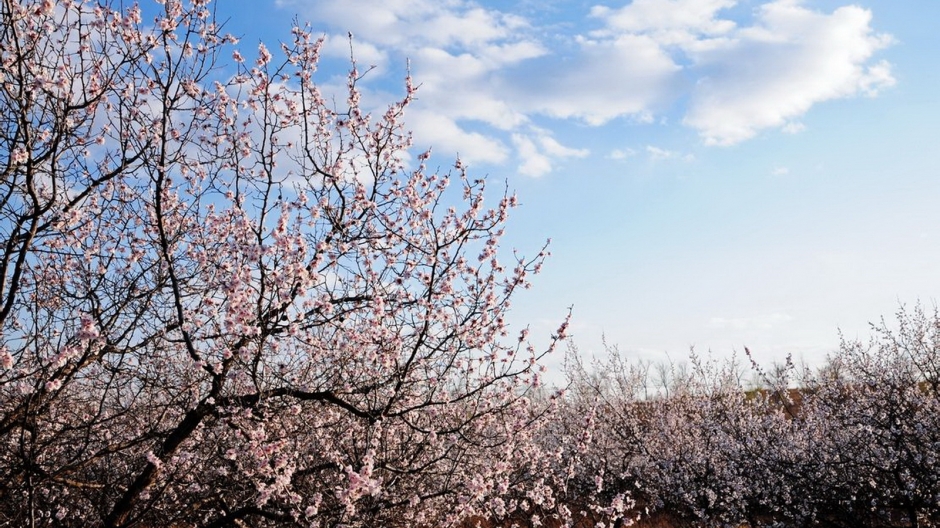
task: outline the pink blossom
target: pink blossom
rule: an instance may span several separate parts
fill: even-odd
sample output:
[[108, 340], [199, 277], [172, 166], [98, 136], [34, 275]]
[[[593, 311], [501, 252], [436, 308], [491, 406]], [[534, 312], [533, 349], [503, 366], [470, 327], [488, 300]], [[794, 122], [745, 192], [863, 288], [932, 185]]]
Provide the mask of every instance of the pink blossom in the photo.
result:
[[14, 359], [5, 345], [0, 348], [0, 366], [3, 370], [7, 370], [11, 369], [14, 363]]
[[25, 163], [29, 158], [28, 152], [20, 146], [12, 150], [11, 157], [12, 163], [20, 164]]
[[261, 42], [258, 47], [258, 58], [256, 62], [258, 66], [263, 66], [267, 64], [271, 61], [272, 57], [266, 46]]

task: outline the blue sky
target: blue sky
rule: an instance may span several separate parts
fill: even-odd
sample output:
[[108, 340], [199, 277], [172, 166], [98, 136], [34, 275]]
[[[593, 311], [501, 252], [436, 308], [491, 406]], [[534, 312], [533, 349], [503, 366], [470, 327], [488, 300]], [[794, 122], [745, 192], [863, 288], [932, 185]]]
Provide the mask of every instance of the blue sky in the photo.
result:
[[218, 0], [218, 11], [247, 52], [261, 39], [270, 44], [287, 37], [294, 15], [326, 34], [321, 82], [341, 84], [349, 53], [349, 31], [359, 64], [376, 66], [363, 83], [371, 100], [380, 105], [400, 95], [406, 59], [421, 90], [406, 119], [419, 146], [433, 146], [436, 162], [446, 167], [458, 152], [473, 173], [509, 183], [523, 203], [511, 219], [505, 244], [533, 254], [549, 236], [553, 255], [531, 289], [517, 299], [512, 320], [547, 335], [573, 305], [573, 335], [583, 352], [600, 350], [602, 335], [639, 359], [683, 358], [690, 346], [722, 356], [748, 347], [763, 361], [787, 355], [816, 363], [839, 344], [838, 329], [850, 338], [868, 336], [868, 322], [894, 313], [901, 304], [933, 304], [940, 294], [940, 34], [935, 29], [940, 3], [927, 0], [888, 2], [716, 0], [508, 0], [500, 1], [432, 0]]

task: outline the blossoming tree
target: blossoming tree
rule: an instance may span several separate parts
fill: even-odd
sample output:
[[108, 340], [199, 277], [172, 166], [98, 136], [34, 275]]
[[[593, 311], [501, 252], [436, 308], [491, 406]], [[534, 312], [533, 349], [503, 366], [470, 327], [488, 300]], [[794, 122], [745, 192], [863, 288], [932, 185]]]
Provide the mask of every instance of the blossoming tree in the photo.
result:
[[362, 107], [354, 63], [340, 104], [324, 96], [315, 80], [319, 42], [300, 26], [281, 48], [240, 54], [233, 37], [223, 34], [208, 0], [157, 0], [155, 18], [136, 5], [82, 0], [3, 0], [0, 4], [0, 434], [0, 524], [23, 526], [202, 526], [455, 524], [476, 512], [507, 484], [514, 461], [529, 457], [531, 431], [543, 410], [526, 396], [538, 379], [538, 353], [522, 338], [503, 345], [510, 298], [538, 270], [545, 253], [502, 263], [496, 253], [513, 196], [503, 195], [487, 208], [483, 181], [470, 179], [459, 162], [443, 173], [427, 168], [429, 152], [412, 158], [402, 116], [414, 92], [409, 80], [402, 100], [373, 116]]

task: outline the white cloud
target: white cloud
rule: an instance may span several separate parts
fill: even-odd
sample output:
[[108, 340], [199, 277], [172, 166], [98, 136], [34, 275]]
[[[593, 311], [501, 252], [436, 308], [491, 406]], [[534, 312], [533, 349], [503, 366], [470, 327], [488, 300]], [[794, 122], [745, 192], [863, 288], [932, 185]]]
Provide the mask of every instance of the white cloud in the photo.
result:
[[777, 176], [781, 176], [789, 174], [789, 168], [785, 167], [776, 167], [772, 169], [771, 174]]
[[379, 75], [384, 72], [384, 67], [388, 64], [389, 60], [388, 53], [373, 43], [366, 41], [355, 39], [351, 41], [346, 35], [329, 35], [325, 38], [320, 52], [325, 56], [330, 56], [344, 58], [350, 57], [351, 52], [353, 52], [358, 64], [367, 67], [375, 66], [376, 70], [374, 74]]
[[789, 134], [797, 134], [805, 130], [806, 130], [806, 126], [800, 122], [789, 122], [781, 128], [782, 132]]
[[551, 171], [552, 167], [551, 162], [548, 157], [541, 153], [535, 143], [528, 137], [518, 134], [513, 134], [512, 139], [522, 160], [518, 169], [521, 174], [532, 176], [541, 176]]
[[540, 131], [539, 142], [542, 148], [546, 153], [556, 157], [563, 158], [568, 157], [583, 158], [589, 156], [589, 150], [585, 149], [578, 149], [570, 148], [560, 144], [557, 140], [550, 136], [548, 131]]
[[635, 0], [629, 4], [617, 10], [604, 6], [596, 6], [591, 9], [591, 16], [604, 19], [608, 30], [637, 34], [648, 34], [654, 37], [659, 43], [669, 45], [692, 45], [704, 36], [718, 36], [732, 31], [737, 25], [732, 21], [715, 18], [720, 10], [736, 5], [736, 0]]
[[[354, 48], [359, 63], [388, 62], [391, 54], [403, 64], [406, 57], [410, 60], [413, 77], [420, 87], [415, 101], [408, 111], [408, 124], [419, 147], [429, 146], [446, 155], [459, 154], [466, 163], [502, 163], [510, 156], [512, 146], [517, 149], [526, 173], [535, 175], [544, 173], [553, 160], [574, 155], [544, 133], [537, 137], [540, 146], [499, 135], [498, 130], [517, 134], [528, 124], [529, 118], [514, 100], [496, 87], [501, 83], [501, 73], [516, 64], [544, 55], [546, 51], [540, 43], [526, 36], [526, 21], [520, 17], [493, 9], [485, 9], [465, 0], [360, 0], [353, 9], [347, 1], [335, 0], [308, 2], [301, 0], [277, 0], [278, 6], [303, 10], [303, 16], [327, 25], [343, 37], [328, 38], [323, 51], [327, 56], [344, 57], [349, 56], [349, 46], [345, 34], [349, 30], [355, 35]], [[486, 131], [486, 126], [493, 127], [496, 131]]]
[[650, 160], [655, 161], [675, 160], [690, 161], [695, 160], [694, 155], [690, 153], [684, 154], [683, 153], [654, 146], [649, 145], [645, 148]]
[[891, 73], [891, 65], [887, 61], [883, 60], [866, 69], [866, 73], [860, 81], [859, 86], [860, 90], [866, 95], [872, 97], [877, 96], [881, 88], [888, 88], [893, 86], [897, 83]]
[[276, 6], [301, 11], [313, 21], [328, 24], [344, 31], [351, 31], [356, 37], [399, 49], [420, 46], [472, 46], [510, 37], [525, 25], [524, 19], [515, 15], [481, 8], [473, 3], [459, 0], [357, 0], [354, 5], [345, 0], [326, 0], [313, 2], [302, 0], [276, 0]]
[[585, 158], [590, 152], [586, 149], [576, 149], [564, 146], [550, 136], [548, 131], [541, 129], [534, 128], [531, 133], [535, 135], [516, 133], [512, 134], [512, 141], [516, 148], [521, 161], [518, 169], [521, 174], [536, 177], [546, 174], [552, 170], [555, 162], [567, 158]]
[[650, 159], [655, 161], [664, 160], [670, 159], [676, 157], [676, 153], [672, 151], [653, 146], [647, 146], [646, 150], [649, 155]]
[[623, 160], [632, 157], [636, 155], [636, 151], [630, 148], [625, 148], [623, 149], [616, 149], [610, 152], [607, 157], [611, 159], [618, 160]]
[[477, 132], [470, 132], [461, 127], [451, 118], [438, 112], [418, 109], [412, 109], [407, 116], [409, 126], [415, 135], [421, 137], [430, 137], [434, 138], [432, 146], [437, 152], [441, 152], [447, 155], [459, 155], [462, 161], [469, 165], [476, 163], [489, 163], [496, 164], [505, 162], [509, 155], [508, 147], [497, 139]]
[[865, 65], [873, 54], [891, 42], [889, 37], [873, 33], [870, 26], [871, 12], [855, 6], [841, 7], [829, 15], [805, 8], [793, 0], [780, 0], [765, 4], [758, 10], [756, 25], [735, 31], [733, 38], [714, 48], [692, 52], [696, 72], [702, 75], [692, 93], [692, 103], [683, 123], [698, 130], [707, 144], [730, 145], [749, 139], [763, 129], [787, 126], [817, 103], [832, 99], [852, 96], [861, 93], [872, 94], [894, 83], [889, 64], [881, 62], [873, 66]]
[[651, 120], [650, 111], [667, 105], [678, 93], [680, 68], [656, 41], [645, 35], [626, 34], [604, 39], [582, 38], [577, 40], [575, 56], [566, 58], [564, 64], [540, 63], [534, 67], [511, 72], [511, 93], [516, 104], [530, 113], [537, 113], [563, 119], [574, 118], [595, 126], [600, 125], [618, 117], [633, 116], [642, 121]]
[[510, 130], [525, 124], [529, 118], [499, 92], [488, 87], [493, 83], [492, 75], [493, 67], [480, 57], [467, 53], [455, 55], [438, 48], [423, 48], [416, 51], [413, 59], [415, 66], [414, 76], [421, 85], [415, 107], [442, 114], [455, 120], [466, 119], [481, 121], [502, 130]]
[[[804, 129], [799, 119], [817, 102], [858, 95], [873, 95], [894, 83], [889, 62], [870, 63], [875, 52], [892, 42], [890, 37], [873, 32], [870, 11], [851, 5], [826, 13], [804, 7], [800, 0], [774, 0], [757, 6], [752, 20], [731, 20], [730, 10], [739, 3], [735, 0], [635, 0], [621, 8], [595, 6], [572, 24], [568, 34], [550, 33], [519, 15], [468, 0], [357, 0], [353, 8], [346, 0], [275, 0], [277, 4], [327, 27], [334, 36], [327, 39], [323, 52], [326, 56], [345, 57], [350, 53], [346, 31], [355, 33], [354, 48], [360, 64], [378, 67], [364, 82], [369, 84], [389, 70], [399, 71], [408, 57], [414, 78], [421, 86], [408, 118], [418, 145], [431, 145], [448, 156], [459, 151], [464, 159], [500, 164], [513, 155], [521, 160], [521, 173], [543, 175], [564, 158], [587, 155], [585, 151], [560, 146], [547, 131], [536, 132], [533, 122], [541, 116], [599, 126], [619, 118], [641, 123], [661, 122], [675, 108], [685, 112], [683, 124], [697, 130], [707, 145], [728, 145], [744, 141], [771, 127], [793, 134]], [[653, 160], [677, 158], [675, 153], [647, 151]], [[622, 159], [627, 151], [614, 152], [609, 156]]]

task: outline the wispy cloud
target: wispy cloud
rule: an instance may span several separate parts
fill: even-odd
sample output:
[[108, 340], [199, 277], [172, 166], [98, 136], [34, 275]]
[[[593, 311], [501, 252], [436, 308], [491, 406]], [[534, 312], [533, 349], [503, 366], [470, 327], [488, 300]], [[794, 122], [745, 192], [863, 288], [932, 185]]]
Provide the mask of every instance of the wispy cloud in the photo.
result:
[[650, 160], [655, 161], [675, 160], [692, 161], [695, 159], [693, 154], [689, 153], [683, 153], [654, 146], [650, 145], [645, 148]]
[[785, 133], [790, 134], [797, 134], [806, 130], [806, 126], [800, 122], [789, 122], [780, 129]]
[[623, 160], [634, 156], [638, 153], [634, 149], [630, 148], [624, 148], [622, 149], [615, 149], [610, 152], [607, 157], [611, 159], [618, 160]]
[[522, 134], [512, 134], [512, 140], [521, 159], [518, 169], [521, 174], [532, 176], [542, 176], [552, 170], [553, 160], [568, 158], [584, 158], [590, 153], [584, 149], [574, 149], [563, 146], [550, 136], [547, 131], [538, 130], [534, 138], [530, 135]]

